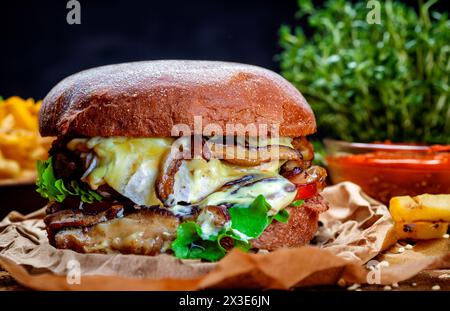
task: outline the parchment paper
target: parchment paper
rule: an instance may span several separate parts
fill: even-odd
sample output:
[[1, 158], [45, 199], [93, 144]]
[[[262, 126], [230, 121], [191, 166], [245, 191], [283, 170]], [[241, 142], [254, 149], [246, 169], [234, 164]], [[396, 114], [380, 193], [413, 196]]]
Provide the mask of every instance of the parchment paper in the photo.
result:
[[450, 244], [447, 238], [419, 243], [413, 249], [400, 253], [392, 232], [393, 223], [387, 207], [365, 195], [357, 185], [346, 182], [325, 189], [322, 195], [330, 202], [330, 209], [320, 216], [321, 225], [313, 241], [315, 245], [289, 249], [280, 249], [274, 252], [253, 254], [234, 250], [217, 263], [208, 263], [192, 260], [179, 260], [170, 255], [148, 256], [112, 254], [80, 254], [72, 251], [55, 249], [48, 244], [42, 219], [44, 210], [24, 216], [12, 211], [0, 224], [0, 263], [21, 285], [40, 290], [192, 290], [210, 288], [239, 288], [288, 289], [295, 287], [335, 284], [345, 284], [375, 282], [389, 284], [407, 279], [425, 269], [450, 267]]

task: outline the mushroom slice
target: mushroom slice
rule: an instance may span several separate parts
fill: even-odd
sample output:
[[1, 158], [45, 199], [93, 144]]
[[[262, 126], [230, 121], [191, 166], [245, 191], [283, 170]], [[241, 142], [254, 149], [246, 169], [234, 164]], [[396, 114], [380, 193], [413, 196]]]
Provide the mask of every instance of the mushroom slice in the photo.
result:
[[212, 158], [222, 159], [227, 162], [235, 165], [244, 166], [255, 166], [275, 160], [281, 159], [282, 160], [301, 160], [302, 156], [300, 152], [287, 146], [279, 145], [270, 145], [262, 147], [243, 146], [239, 144], [231, 145], [222, 144], [218, 143], [206, 142], [205, 151], [202, 155], [208, 160]]
[[294, 170], [291, 175], [287, 176], [287, 172], [283, 175], [290, 180], [290, 181], [296, 185], [304, 185], [309, 184], [316, 183], [318, 190], [321, 191], [325, 186], [327, 174], [327, 171], [323, 168], [319, 166], [313, 166], [305, 170]]
[[297, 137], [292, 140], [292, 144], [294, 148], [302, 154], [302, 159], [305, 161], [312, 161], [314, 158], [314, 150], [313, 145], [305, 138], [307, 137]]
[[174, 157], [173, 152], [168, 151], [161, 162], [160, 167], [161, 165], [156, 182], [156, 193], [158, 197], [163, 203], [167, 202], [170, 196], [173, 192], [174, 185], [175, 181], [175, 176], [179, 168], [182, 163], [182, 159]]

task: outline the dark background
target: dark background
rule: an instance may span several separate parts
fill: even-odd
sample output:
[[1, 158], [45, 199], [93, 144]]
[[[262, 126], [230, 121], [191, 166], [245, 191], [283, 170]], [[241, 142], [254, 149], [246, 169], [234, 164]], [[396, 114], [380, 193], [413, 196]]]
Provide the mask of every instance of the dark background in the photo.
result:
[[[279, 67], [275, 57], [281, 50], [278, 45], [278, 31], [281, 24], [299, 25], [308, 32], [307, 25], [296, 20], [297, 0], [94, 0], [79, 0], [81, 4], [81, 25], [67, 25], [66, 16], [69, 11], [66, 7], [68, 0], [0, 0], [0, 96], [7, 97], [15, 95], [40, 99], [58, 82], [65, 77], [81, 70], [101, 65], [131, 61], [157, 59], [199, 59], [233, 61], [258, 65], [277, 71]], [[433, 7], [443, 9], [448, 1], [442, 0]], [[411, 5], [416, 6], [419, 0], [401, 0]], [[325, 1], [317, 0], [314, 4], [319, 5]]]
[[12, 0], [1, 0], [0, 5], [1, 16], [0, 21], [1, 47], [0, 52], [0, 95], [4, 97], [15, 95], [26, 97], [43, 98], [53, 85], [65, 77], [80, 70], [100, 65], [130, 61], [156, 59], [203, 59], [233, 61], [258, 65], [278, 71], [278, 64], [273, 57], [280, 52], [278, 45], [278, 29], [282, 23], [294, 25], [297, 0], [225, 0], [193, 1], [81, 0], [81, 25], [67, 25], [66, 16], [69, 11], [66, 7], [67, 0], [52, 1], [48, 0], [34, 1]]

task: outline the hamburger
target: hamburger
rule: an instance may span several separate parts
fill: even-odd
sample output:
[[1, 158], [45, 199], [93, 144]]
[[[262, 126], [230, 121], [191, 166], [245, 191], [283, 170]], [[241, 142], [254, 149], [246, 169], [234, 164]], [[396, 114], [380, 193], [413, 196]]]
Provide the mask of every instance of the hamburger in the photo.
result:
[[317, 229], [319, 214], [327, 209], [327, 205], [319, 193], [324, 186], [327, 171], [311, 164], [315, 153], [306, 136], [316, 132], [315, 116], [304, 97], [286, 80], [274, 72], [254, 66], [227, 62], [163, 60], [129, 63], [99, 67], [77, 73], [63, 80], [52, 89], [43, 101], [39, 117], [41, 136], [56, 136], [47, 161], [38, 162], [37, 191], [48, 200], [45, 223], [50, 244], [58, 248], [87, 253], [117, 253], [152, 255], [168, 253], [181, 258], [217, 261], [234, 247], [246, 251], [301, 246], [309, 242]]

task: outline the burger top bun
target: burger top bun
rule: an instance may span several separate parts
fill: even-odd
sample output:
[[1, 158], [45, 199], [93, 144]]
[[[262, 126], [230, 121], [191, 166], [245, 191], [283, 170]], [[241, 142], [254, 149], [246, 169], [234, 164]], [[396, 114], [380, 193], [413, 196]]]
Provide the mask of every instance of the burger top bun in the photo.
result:
[[258, 125], [263, 124], [269, 125], [269, 133], [273, 125], [279, 126], [278, 131], [279, 136], [295, 137], [309, 135], [316, 131], [315, 117], [309, 105], [297, 89], [281, 76], [273, 72], [259, 67], [235, 63], [210, 61], [162, 60], [127, 63], [104, 66], [83, 71], [68, 77], [55, 86], [44, 99], [39, 118], [40, 132], [42, 136], [63, 136], [68, 135], [73, 137], [116, 136], [139, 137], [171, 137], [172, 126], [176, 124], [185, 124], [194, 130], [194, 115], [202, 118], [202, 126], [212, 123], [216, 124], [226, 131], [226, 124]]

